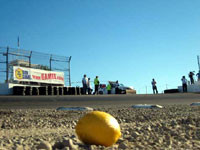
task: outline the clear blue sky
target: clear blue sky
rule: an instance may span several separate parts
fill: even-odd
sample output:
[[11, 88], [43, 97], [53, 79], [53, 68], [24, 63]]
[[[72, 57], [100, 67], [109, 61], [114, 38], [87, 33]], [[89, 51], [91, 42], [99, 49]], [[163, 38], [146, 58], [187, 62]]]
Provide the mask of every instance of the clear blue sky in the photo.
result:
[[71, 68], [72, 82], [81, 81], [83, 74], [85, 74], [92, 79], [98, 74], [100, 81], [117, 80], [126, 85], [132, 86], [140, 93], [146, 93], [145, 86], [147, 86], [148, 93], [152, 93], [151, 86], [152, 77], [156, 79], [159, 92], [166, 88], [167, 83], [169, 88], [174, 88], [181, 84], [180, 78], [184, 75], [188, 76], [189, 71], [198, 71], [197, 59], [196, 56], [200, 54], [200, 0], [34, 0], [0, 0], [0, 46], [4, 46], [17, 47], [17, 37], [20, 36], [20, 47], [24, 49], [67, 56], [72, 56]]

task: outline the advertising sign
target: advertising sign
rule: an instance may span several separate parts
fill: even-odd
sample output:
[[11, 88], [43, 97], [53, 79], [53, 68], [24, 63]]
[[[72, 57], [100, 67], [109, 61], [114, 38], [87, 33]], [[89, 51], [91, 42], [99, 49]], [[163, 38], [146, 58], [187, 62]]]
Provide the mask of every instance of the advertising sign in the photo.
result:
[[14, 80], [20, 81], [37, 82], [43, 83], [56, 84], [63, 84], [64, 86], [64, 73], [62, 72], [48, 71], [37, 69], [28, 68], [16, 66], [13, 67], [13, 72]]

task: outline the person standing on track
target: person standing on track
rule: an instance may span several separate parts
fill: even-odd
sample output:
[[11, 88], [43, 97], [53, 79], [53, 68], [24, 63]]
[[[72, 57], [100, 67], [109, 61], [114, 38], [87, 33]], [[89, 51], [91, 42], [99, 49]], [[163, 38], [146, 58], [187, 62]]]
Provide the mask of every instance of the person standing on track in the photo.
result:
[[90, 78], [88, 78], [88, 86], [87, 84], [88, 91], [88, 95], [90, 95], [92, 90], [92, 88], [90, 84]]
[[196, 75], [199, 82], [200, 80], [200, 69], [199, 71]]
[[187, 92], [187, 80], [184, 75], [181, 80], [182, 82], [182, 86], [183, 92]]
[[189, 72], [189, 75], [188, 75], [190, 79], [190, 84], [194, 84], [194, 77], [193, 79], [194, 73], [193, 72]]
[[83, 90], [83, 94], [85, 95], [87, 93], [88, 89], [88, 79], [85, 73], [84, 76], [82, 80]]
[[156, 94], [154, 93], [158, 94], [158, 92], [155, 79], [152, 79], [151, 85], [152, 83], [153, 94]]
[[94, 94], [97, 94], [98, 95], [99, 82], [98, 76], [96, 76], [96, 78], [94, 80], [95, 90]]
[[119, 84], [117, 79], [115, 89], [115, 94], [120, 94], [119, 89]]
[[108, 82], [106, 89], [107, 89], [107, 94], [111, 94], [111, 88], [112, 88], [110, 83]]

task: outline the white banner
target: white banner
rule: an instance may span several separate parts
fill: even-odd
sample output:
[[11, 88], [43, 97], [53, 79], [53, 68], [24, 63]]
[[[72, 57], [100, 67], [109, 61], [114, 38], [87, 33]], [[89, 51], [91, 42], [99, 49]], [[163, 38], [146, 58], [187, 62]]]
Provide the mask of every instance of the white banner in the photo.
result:
[[13, 66], [13, 72], [14, 80], [20, 81], [37, 82], [43, 83], [56, 84], [63, 84], [64, 86], [64, 72], [45, 71], [45, 70], [36, 69], [21, 67], [17, 66]]

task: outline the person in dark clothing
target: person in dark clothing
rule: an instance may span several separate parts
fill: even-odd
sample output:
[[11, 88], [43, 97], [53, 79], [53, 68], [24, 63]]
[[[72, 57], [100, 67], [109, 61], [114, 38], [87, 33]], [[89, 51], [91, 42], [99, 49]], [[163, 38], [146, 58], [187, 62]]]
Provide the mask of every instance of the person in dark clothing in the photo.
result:
[[200, 80], [200, 69], [199, 71], [196, 75], [199, 82]]
[[107, 94], [111, 94], [111, 90], [112, 88], [110, 83], [108, 82], [106, 89], [107, 89]]
[[94, 94], [98, 94], [99, 82], [98, 76], [96, 76], [96, 78], [94, 80], [95, 90]]
[[183, 92], [187, 92], [187, 80], [184, 75], [181, 80], [182, 82], [182, 86]]
[[155, 79], [152, 79], [151, 85], [152, 83], [153, 94], [156, 94], [154, 93], [158, 94], [158, 92]]
[[194, 84], [194, 77], [193, 79], [194, 73], [193, 72], [189, 72], [190, 83], [193, 84]]
[[115, 94], [120, 94], [119, 89], [119, 84], [117, 79], [115, 89]]

